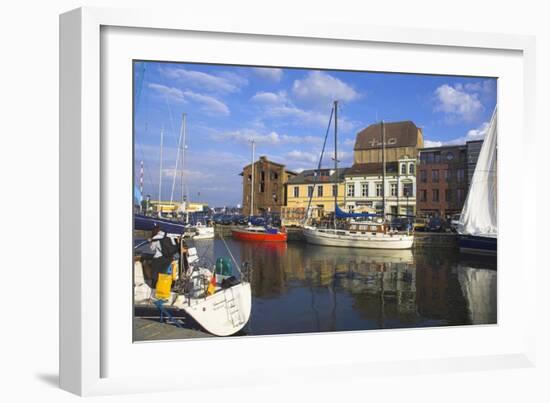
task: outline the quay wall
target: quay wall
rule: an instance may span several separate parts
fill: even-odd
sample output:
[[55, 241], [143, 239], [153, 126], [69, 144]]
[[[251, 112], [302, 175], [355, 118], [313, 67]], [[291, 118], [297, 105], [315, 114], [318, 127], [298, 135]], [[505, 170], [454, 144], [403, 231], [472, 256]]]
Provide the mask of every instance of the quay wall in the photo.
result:
[[441, 233], [419, 232], [415, 232], [415, 238], [413, 246], [416, 248], [427, 247], [458, 248], [458, 235], [454, 233]]

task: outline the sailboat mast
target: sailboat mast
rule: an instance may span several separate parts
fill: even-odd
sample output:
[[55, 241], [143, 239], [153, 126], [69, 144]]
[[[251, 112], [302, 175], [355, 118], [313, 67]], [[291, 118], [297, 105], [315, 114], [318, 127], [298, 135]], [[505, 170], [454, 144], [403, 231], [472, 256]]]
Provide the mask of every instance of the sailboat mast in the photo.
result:
[[254, 173], [255, 155], [255, 141], [253, 138], [251, 141], [252, 146], [251, 167], [251, 195], [250, 212], [250, 216], [254, 215], [253, 207], [254, 205], [254, 183], [255, 177]]
[[382, 191], [383, 207], [382, 212], [383, 210], [383, 217], [385, 220], [386, 214], [386, 171], [385, 150], [385, 127], [383, 119], [381, 123], [382, 141], [382, 158], [383, 174]]
[[178, 140], [177, 154], [175, 164], [172, 182], [170, 201], [170, 203], [171, 207], [174, 200], [174, 194], [177, 176], [179, 175], [179, 171], [183, 170], [183, 166], [178, 172], [178, 166], [180, 159], [180, 153], [182, 149], [182, 137], [184, 128], [183, 124], [184, 124], [182, 120], [182, 123]]
[[337, 118], [338, 102], [336, 99], [334, 102], [335, 125], [334, 126], [334, 156], [335, 180], [336, 190], [334, 193], [334, 214], [333, 218], [334, 224], [334, 228], [336, 228], [336, 212], [337, 208], [338, 186], [338, 167], [337, 144]]
[[[162, 175], [163, 155], [163, 143], [164, 131], [164, 127], [162, 126], [160, 134], [160, 153], [159, 174], [159, 182], [158, 197], [159, 205], [161, 201], [162, 181]], [[160, 210], [159, 213], [160, 215]]]
[[181, 149], [182, 154], [181, 175], [181, 197], [182, 207], [183, 205], [187, 211], [187, 209], [186, 202], [184, 205], [185, 200], [184, 195], [184, 166], [185, 160], [186, 138], [186, 113], [182, 113], [182, 124], [183, 134], [182, 151]]

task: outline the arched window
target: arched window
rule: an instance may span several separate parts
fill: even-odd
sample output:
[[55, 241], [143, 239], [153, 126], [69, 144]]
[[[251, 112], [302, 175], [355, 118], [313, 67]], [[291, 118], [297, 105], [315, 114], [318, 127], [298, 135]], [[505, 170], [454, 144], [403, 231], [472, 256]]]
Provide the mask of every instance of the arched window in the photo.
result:
[[404, 174], [402, 175], [406, 174], [406, 164], [401, 164], [401, 174]]
[[409, 173], [410, 175], [414, 175], [415, 171], [415, 167], [414, 163], [411, 163], [409, 166]]

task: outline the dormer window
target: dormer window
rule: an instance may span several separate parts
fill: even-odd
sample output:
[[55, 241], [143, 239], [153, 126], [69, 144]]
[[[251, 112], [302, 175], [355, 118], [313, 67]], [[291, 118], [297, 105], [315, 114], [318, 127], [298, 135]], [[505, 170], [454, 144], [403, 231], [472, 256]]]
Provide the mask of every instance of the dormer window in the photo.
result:
[[415, 173], [415, 167], [414, 163], [410, 163], [412, 164], [409, 164], [409, 173], [410, 175], [414, 175]]
[[401, 164], [401, 174], [404, 175], [407, 173], [406, 170], [406, 164]]

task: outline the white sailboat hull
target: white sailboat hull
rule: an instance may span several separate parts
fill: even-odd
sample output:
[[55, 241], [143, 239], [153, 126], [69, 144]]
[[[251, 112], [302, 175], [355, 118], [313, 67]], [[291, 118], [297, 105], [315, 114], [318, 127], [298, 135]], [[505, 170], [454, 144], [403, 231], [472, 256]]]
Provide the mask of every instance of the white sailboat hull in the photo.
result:
[[321, 230], [314, 228], [304, 228], [303, 233], [308, 243], [319, 245], [360, 248], [381, 249], [411, 249], [415, 238], [413, 235], [399, 234], [380, 234], [372, 235], [356, 233], [350, 233], [349, 231], [328, 229]]
[[184, 296], [178, 296], [172, 306], [183, 310], [188, 314], [206, 330], [210, 333], [219, 336], [229, 336], [241, 331], [248, 322], [250, 318], [252, 301], [251, 300], [251, 288], [250, 283], [244, 282], [228, 288], [217, 291], [216, 293], [205, 298], [193, 298], [189, 299]]
[[214, 228], [212, 227], [208, 227], [200, 226], [196, 228], [196, 235], [193, 236], [193, 239], [213, 239], [215, 236]]

